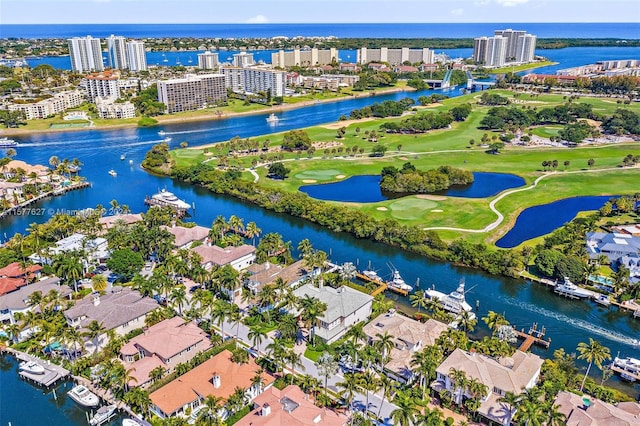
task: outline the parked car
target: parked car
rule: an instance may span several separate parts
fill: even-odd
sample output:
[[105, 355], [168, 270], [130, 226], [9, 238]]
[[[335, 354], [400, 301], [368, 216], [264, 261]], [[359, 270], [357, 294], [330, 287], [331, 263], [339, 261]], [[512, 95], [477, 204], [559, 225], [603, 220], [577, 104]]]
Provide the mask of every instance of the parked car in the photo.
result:
[[160, 305], [167, 306], [167, 299], [163, 295], [157, 294], [153, 296], [154, 300], [156, 300]]

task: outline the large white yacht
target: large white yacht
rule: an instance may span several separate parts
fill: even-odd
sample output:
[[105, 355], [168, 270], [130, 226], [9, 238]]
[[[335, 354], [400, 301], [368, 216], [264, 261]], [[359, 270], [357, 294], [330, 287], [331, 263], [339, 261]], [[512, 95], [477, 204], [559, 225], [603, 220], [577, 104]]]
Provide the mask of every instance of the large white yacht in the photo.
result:
[[572, 283], [568, 277], [565, 277], [563, 284], [557, 284], [554, 289], [554, 292], [561, 295], [579, 299], [591, 297], [592, 293], [590, 291], [583, 289]]
[[457, 289], [452, 292], [447, 294], [434, 290], [426, 290], [426, 294], [432, 299], [436, 299], [441, 303], [444, 310], [455, 314], [459, 314], [464, 311], [471, 312], [473, 308], [466, 302], [465, 295], [465, 283], [464, 279], [461, 279]]

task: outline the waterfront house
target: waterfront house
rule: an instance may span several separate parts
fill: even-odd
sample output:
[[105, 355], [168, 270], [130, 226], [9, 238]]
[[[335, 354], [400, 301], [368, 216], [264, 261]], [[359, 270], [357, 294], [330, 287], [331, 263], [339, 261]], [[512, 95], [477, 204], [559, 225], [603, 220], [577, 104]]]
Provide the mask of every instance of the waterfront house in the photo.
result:
[[[104, 327], [105, 333], [95, 339], [99, 346], [107, 342], [106, 331], [114, 330], [117, 336], [123, 336], [132, 330], [144, 327], [146, 315], [159, 307], [158, 303], [151, 298], [143, 296], [137, 291], [116, 286], [102, 296], [97, 292], [86, 296], [64, 312], [67, 323], [74, 328], [84, 331], [91, 322], [95, 320]], [[94, 342], [86, 342], [85, 347], [93, 346]]]
[[105, 216], [99, 218], [99, 222], [102, 227], [105, 231], [118, 226], [127, 226], [139, 222], [143, 221], [142, 215], [138, 213], [134, 214], [121, 214]]
[[255, 252], [255, 247], [245, 244], [237, 247], [231, 246], [223, 248], [213, 245], [200, 245], [190, 250], [199, 255], [202, 259], [201, 264], [206, 270], [210, 270], [214, 265], [219, 266], [231, 265], [235, 269], [239, 271], [244, 269], [254, 263], [256, 257]]
[[120, 348], [120, 359], [124, 362], [126, 370], [131, 370], [131, 376], [136, 380], [131, 382], [129, 386], [145, 386], [151, 380], [149, 374], [153, 369], [160, 367], [167, 372], [171, 372], [177, 364], [188, 362], [197, 354], [210, 348], [212, 345], [206, 333], [193, 322], [188, 322], [177, 316], [156, 324], [144, 330], [144, 333], [133, 338]]
[[385, 366], [393, 378], [407, 383], [413, 376], [411, 365], [411, 359], [414, 353], [420, 351], [426, 346], [433, 345], [440, 334], [448, 329], [447, 324], [431, 319], [423, 323], [392, 311], [382, 314], [364, 326], [363, 331], [368, 337], [370, 342], [377, 340], [377, 335], [388, 333], [392, 338], [394, 345], [389, 355], [390, 360]]
[[586, 251], [591, 260], [598, 260], [600, 256], [606, 256], [613, 268], [623, 266], [629, 270], [630, 274], [630, 281], [634, 283], [640, 281], [640, 237], [633, 234], [633, 227], [624, 228], [624, 232], [607, 233], [593, 232], [587, 233], [586, 238]]
[[58, 241], [44, 254], [35, 253], [29, 256], [29, 259], [35, 262], [43, 264], [51, 264], [54, 256], [66, 253], [76, 252], [83, 253], [82, 263], [85, 269], [92, 263], [98, 262], [102, 263], [106, 261], [110, 253], [107, 240], [101, 236], [90, 240], [85, 234], [79, 233], [75, 233]]
[[21, 287], [26, 285], [35, 280], [40, 278], [40, 272], [42, 268], [40, 265], [30, 265], [25, 268], [18, 262], [14, 262], [0, 269], [0, 295], [6, 294], [14, 291]]
[[293, 288], [304, 280], [311, 277], [318, 275], [319, 269], [310, 272], [306, 266], [304, 261], [298, 261], [290, 265], [286, 266], [274, 264], [267, 262], [260, 264], [254, 264], [247, 268], [247, 272], [251, 274], [247, 280], [247, 287], [256, 295], [266, 285], [272, 284], [279, 278], [283, 280], [287, 286]]
[[297, 385], [290, 385], [282, 390], [272, 387], [256, 397], [253, 402], [253, 410], [234, 425], [241, 426], [278, 426], [282, 425], [293, 426], [311, 426], [315, 425], [328, 426], [342, 426], [348, 424], [348, 417], [344, 414], [329, 409], [316, 406], [310, 398]]
[[[25, 313], [35, 309], [39, 310], [39, 306], [33, 306], [29, 305], [29, 299], [32, 294], [36, 292], [40, 292], [42, 296], [47, 296], [52, 290], [58, 292], [61, 300], [65, 298], [71, 298], [72, 291], [67, 285], [60, 285], [60, 279], [56, 277], [41, 280], [27, 286], [22, 286], [4, 294], [0, 295], [0, 322], [12, 324], [16, 322], [15, 317], [16, 313]], [[20, 339], [27, 336], [30, 330], [23, 330], [20, 335]], [[57, 305], [56, 309], [61, 308]]]
[[185, 417], [187, 412], [197, 409], [209, 395], [224, 399], [223, 402], [232, 395], [237, 387], [245, 390], [248, 399], [252, 400], [258, 395], [273, 384], [274, 378], [266, 374], [263, 375], [263, 386], [252, 385], [252, 379], [260, 369], [251, 356], [246, 364], [238, 364], [232, 361], [232, 354], [229, 350], [225, 350], [164, 386], [150, 394], [151, 405], [150, 410], [161, 418], [166, 418], [176, 416]]
[[564, 391], [557, 394], [554, 404], [559, 406], [558, 411], [562, 413], [566, 416], [566, 426], [596, 426], [603, 425], [630, 426], [640, 424], [640, 404], [632, 402], [621, 402], [616, 405], [609, 404], [593, 397], [587, 396], [582, 396], [569, 392]]
[[172, 227], [164, 226], [160, 227], [165, 229], [175, 237], [173, 247], [179, 249], [188, 249], [195, 243], [206, 243], [210, 229], [197, 225], [193, 227], [173, 226]]
[[456, 349], [445, 360], [436, 370], [437, 376], [431, 387], [438, 392], [448, 391], [453, 395], [454, 402], [458, 404], [470, 397], [466, 389], [462, 391], [454, 388], [450, 375], [452, 369], [463, 371], [468, 379], [474, 379], [487, 386], [488, 394], [481, 402], [478, 413], [490, 421], [503, 425], [507, 425], [514, 412], [509, 413], [510, 408], [505, 404], [497, 401], [509, 391], [517, 395], [537, 384], [543, 362], [542, 358], [534, 354], [516, 351], [512, 357], [502, 358], [498, 360], [488, 356]]
[[299, 298], [310, 296], [318, 299], [327, 305], [327, 309], [314, 326], [314, 334], [328, 344], [335, 342], [343, 336], [351, 326], [359, 322], [364, 321], [371, 315], [373, 297], [359, 291], [346, 287], [333, 288], [326, 286], [316, 287], [310, 284], [306, 284], [294, 290], [294, 295]]

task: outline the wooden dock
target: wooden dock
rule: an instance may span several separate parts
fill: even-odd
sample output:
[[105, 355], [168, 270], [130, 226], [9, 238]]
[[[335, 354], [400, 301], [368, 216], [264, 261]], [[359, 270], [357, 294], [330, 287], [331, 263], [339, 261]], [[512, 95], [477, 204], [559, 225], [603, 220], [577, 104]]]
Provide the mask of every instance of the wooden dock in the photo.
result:
[[515, 325], [513, 328], [519, 339], [525, 339], [518, 349], [519, 350], [524, 352], [529, 350], [533, 344], [543, 347], [546, 349], [548, 349], [552, 340], [549, 337], [546, 341], [544, 338], [546, 330], [543, 326], [539, 331], [537, 323], [533, 323], [528, 332], [525, 332], [524, 328], [520, 331], [515, 328]]
[[49, 197], [61, 195], [71, 191], [82, 189], [92, 185], [88, 182], [84, 181], [82, 182], [77, 182], [67, 186], [60, 187], [52, 191], [40, 194], [39, 195], [14, 206], [4, 211], [0, 212], [0, 218], [11, 215], [15, 215], [17, 210], [23, 209], [28, 206], [39, 201]]
[[60, 366], [41, 359], [32, 355], [15, 350], [11, 348], [3, 348], [4, 351], [16, 357], [20, 361], [33, 361], [45, 368], [45, 374], [34, 374], [24, 371], [19, 371], [19, 375], [23, 378], [36, 384], [45, 387], [51, 387], [59, 381], [68, 378], [70, 374], [69, 371]]
[[626, 368], [623, 363], [624, 359], [619, 359], [617, 356], [610, 365], [611, 370], [616, 373], [626, 376], [625, 379], [633, 381], [640, 381], [640, 373], [635, 367], [633, 370]]
[[380, 280], [374, 279], [363, 274], [359, 272], [356, 272], [356, 277], [361, 280], [368, 283], [373, 283], [378, 287], [370, 295], [375, 297], [375, 296], [388, 290], [403, 296], [407, 296], [409, 292], [408, 291], [388, 286], [387, 283]]

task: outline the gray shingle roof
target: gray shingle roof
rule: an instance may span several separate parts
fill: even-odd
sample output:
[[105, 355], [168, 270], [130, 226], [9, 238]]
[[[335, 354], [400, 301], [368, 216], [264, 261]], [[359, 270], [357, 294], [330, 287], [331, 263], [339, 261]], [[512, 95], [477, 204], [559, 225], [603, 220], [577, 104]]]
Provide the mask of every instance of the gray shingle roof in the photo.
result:
[[307, 284], [293, 291], [296, 297], [302, 297], [308, 295], [318, 299], [327, 305], [327, 309], [321, 319], [323, 322], [330, 323], [342, 317], [346, 317], [374, 299], [373, 297], [348, 287], [342, 287], [338, 289], [327, 287], [318, 288], [310, 284]]

